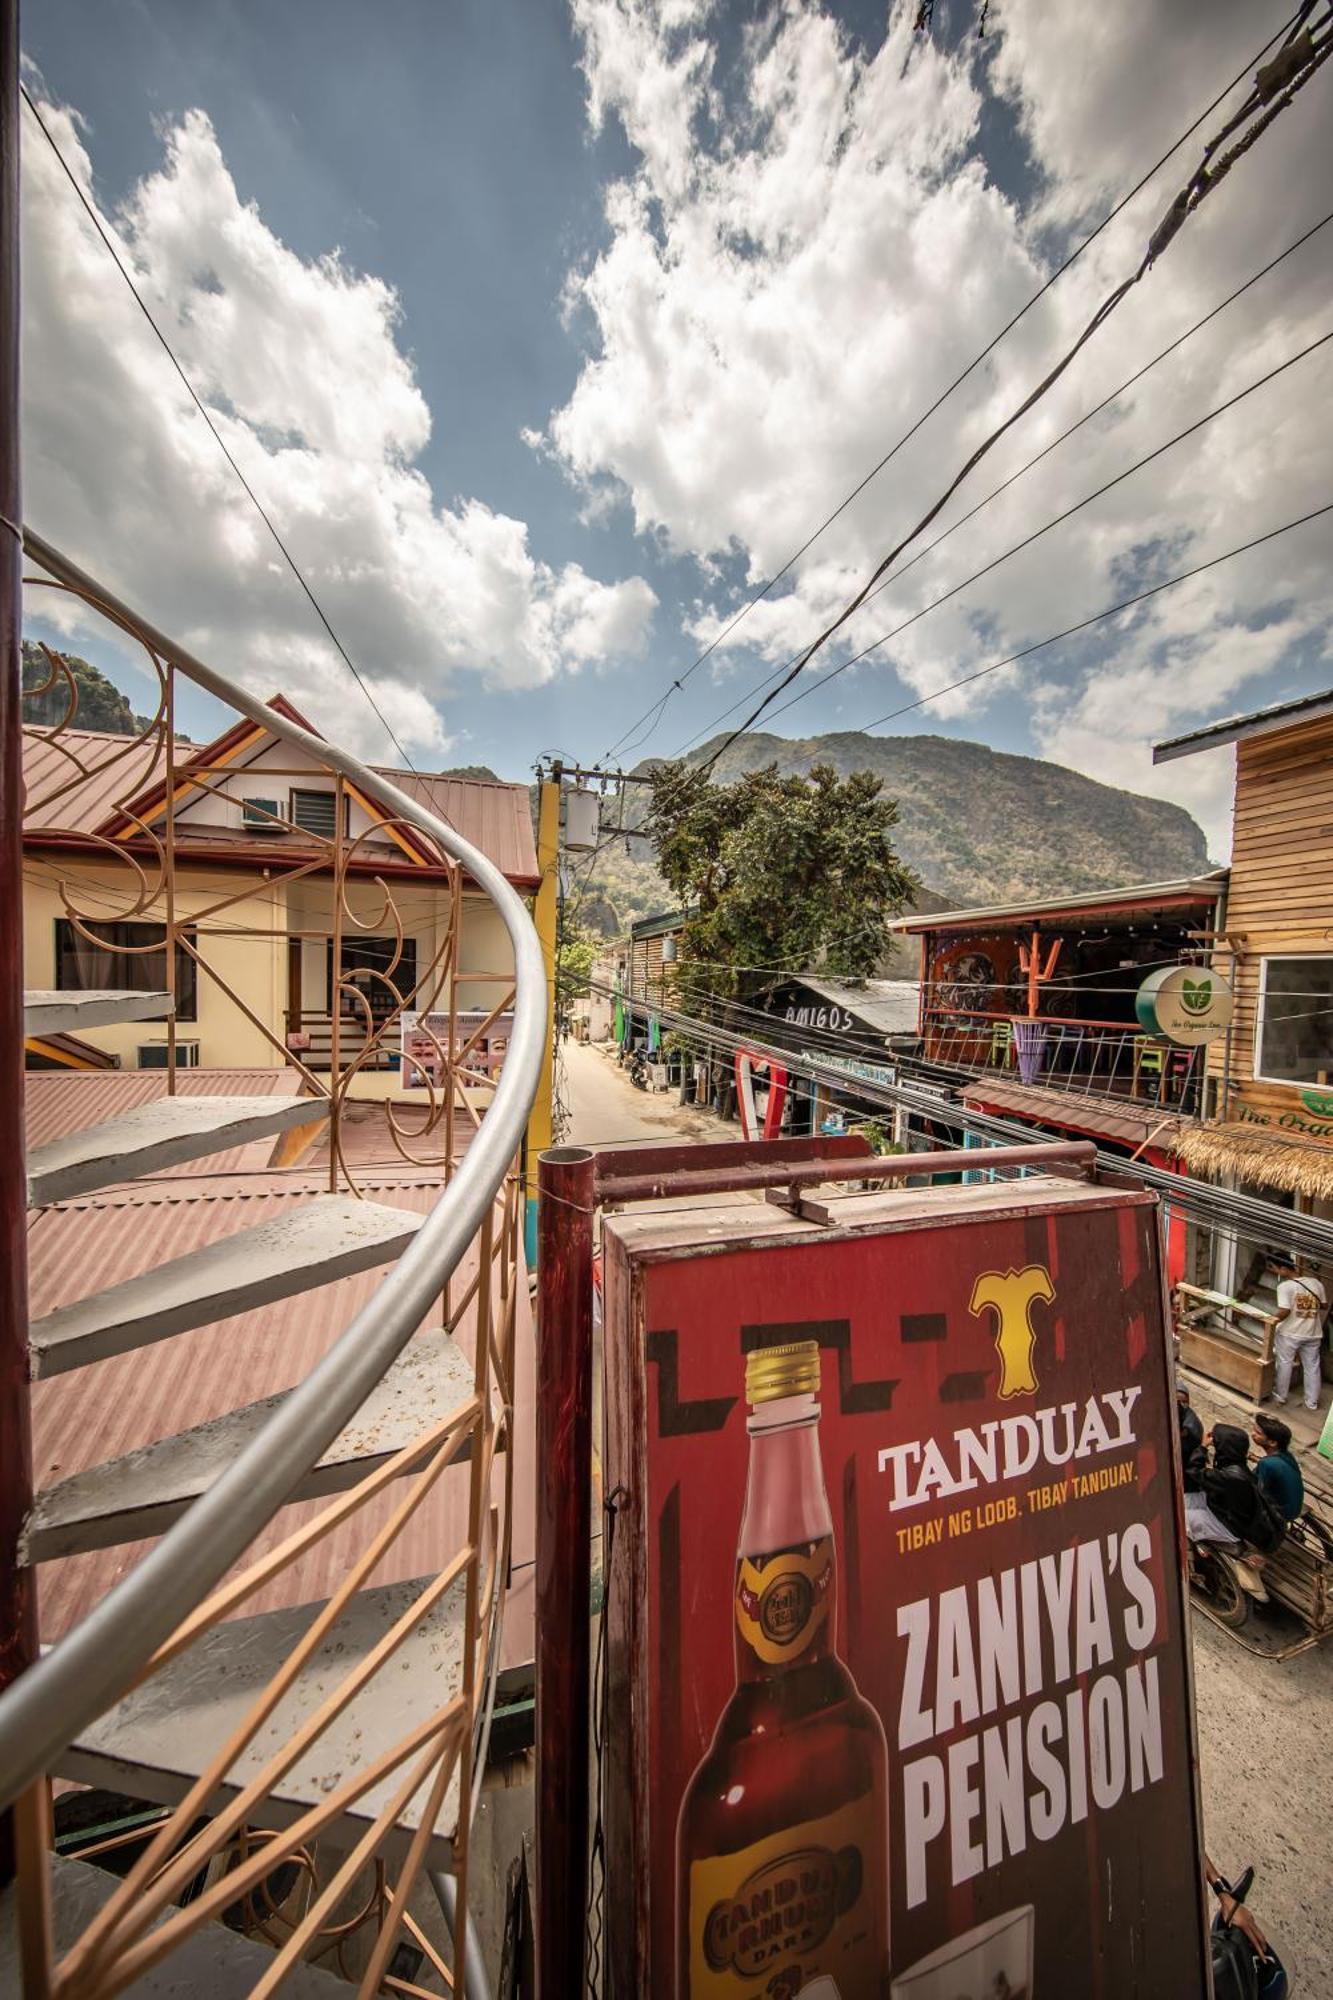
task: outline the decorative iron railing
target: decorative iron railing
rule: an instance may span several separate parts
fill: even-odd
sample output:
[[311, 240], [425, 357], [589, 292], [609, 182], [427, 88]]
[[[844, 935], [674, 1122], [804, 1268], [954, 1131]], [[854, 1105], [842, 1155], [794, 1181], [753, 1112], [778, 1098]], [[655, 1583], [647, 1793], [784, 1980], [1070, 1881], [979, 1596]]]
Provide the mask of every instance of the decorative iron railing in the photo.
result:
[[[273, 1992], [298, 1960], [356, 1936], [359, 1992], [413, 1991], [388, 1965], [404, 1927], [451, 1991], [457, 1978], [407, 1906], [448, 1798], [455, 1814], [456, 1965], [464, 1963], [469, 1833], [487, 1725], [509, 1557], [516, 1325], [523, 1270], [521, 1144], [541, 1065], [546, 1013], [542, 955], [524, 903], [493, 863], [404, 788], [241, 688], [151, 626], [41, 538], [24, 535], [36, 587], [72, 595], [143, 646], [160, 691], [155, 710], [132, 739], [91, 742], [78, 728], [77, 684], [61, 654], [48, 650], [44, 702], [63, 688], [64, 710], [42, 729], [47, 779], [27, 800], [51, 850], [62, 804], [96, 789], [108, 802], [96, 829], [82, 823], [52, 871], [65, 923], [96, 952], [126, 949], [107, 939], [111, 922], [160, 925], [164, 986], [175, 995], [180, 966], [234, 1009], [301, 1091], [327, 1102], [328, 1188], [358, 1195], [360, 1171], [347, 1142], [354, 1120], [376, 1115], [398, 1159], [439, 1172], [441, 1196], [374, 1296], [221, 1476], [98, 1606], [0, 1698], [0, 1803], [18, 1802], [25, 1975], [34, 1993], [92, 2000], [120, 1991], [225, 1908], [254, 1903], [284, 1860], [313, 1875], [303, 1914], [287, 1928], [267, 1905], [254, 1924], [276, 1947], [254, 1993]], [[51, 1772], [81, 1731], [200, 1642], [324, 1538], [360, 1519], [364, 1540], [336, 1589], [149, 1839], [126, 1876], [62, 1960], [51, 1948], [47, 1880]], [[207, 895], [184, 887], [188, 811], [205, 798], [235, 804], [234, 766], [211, 762], [176, 735], [182, 677], [294, 752], [290, 766], [264, 765], [264, 779], [331, 779], [334, 809], [327, 831], [275, 804], [245, 803], [246, 831], [273, 851], [263, 883]], [[245, 1556], [404, 1350], [437, 1299], [444, 1328], [470, 1349], [471, 1379], [454, 1408], [262, 1554]], [[467, 1533], [376, 1642], [276, 1747], [269, 1724], [300, 1676], [450, 1467], [468, 1463]], [[378, 1687], [389, 1705], [402, 1650], [449, 1597], [462, 1598], [462, 1668], [452, 1693], [301, 1811], [270, 1809], [293, 1765], [350, 1705]], [[293, 954], [322, 943], [330, 966], [325, 1005], [266, 1014], [227, 974], [221, 942], [241, 936]], [[513, 968], [477, 973], [459, 963], [465, 886], [500, 915]], [[436, 908], [425, 949], [384, 851], [398, 843], [432, 882]], [[367, 1088], [377, 1071], [403, 1060], [405, 1016], [410, 1026], [415, 1104], [407, 1111]], [[312, 1846], [359, 1806], [358, 1837], [323, 1881]], [[166, 1091], [178, 1088], [176, 1015], [166, 1019]], [[318, 889], [328, 904], [327, 928], [291, 917]], [[351, 801], [373, 802], [373, 830], [351, 831]], [[175, 1899], [211, 1868], [206, 1887], [179, 1909]], [[314, 1022], [327, 1023], [327, 1047], [311, 1049]], [[475, 1247], [475, 1270], [462, 1282], [459, 1268]], [[346, 948], [373, 936], [376, 953]]]

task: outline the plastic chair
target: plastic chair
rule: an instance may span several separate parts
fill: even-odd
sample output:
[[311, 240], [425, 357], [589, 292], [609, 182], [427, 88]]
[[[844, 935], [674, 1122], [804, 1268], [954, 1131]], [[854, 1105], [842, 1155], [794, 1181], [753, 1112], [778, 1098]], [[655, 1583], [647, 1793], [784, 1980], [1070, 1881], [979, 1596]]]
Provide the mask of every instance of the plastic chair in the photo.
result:
[[1012, 1067], [1014, 1058], [1013, 1051], [1013, 1034], [1012, 1025], [1008, 1020], [993, 1024], [989, 1052], [990, 1065], [1004, 1068]]
[[1133, 1054], [1132, 1094], [1137, 1098], [1140, 1094], [1139, 1085], [1141, 1076], [1155, 1076], [1157, 1080], [1156, 1096], [1160, 1098], [1165, 1077], [1166, 1045], [1145, 1035], [1134, 1037]]

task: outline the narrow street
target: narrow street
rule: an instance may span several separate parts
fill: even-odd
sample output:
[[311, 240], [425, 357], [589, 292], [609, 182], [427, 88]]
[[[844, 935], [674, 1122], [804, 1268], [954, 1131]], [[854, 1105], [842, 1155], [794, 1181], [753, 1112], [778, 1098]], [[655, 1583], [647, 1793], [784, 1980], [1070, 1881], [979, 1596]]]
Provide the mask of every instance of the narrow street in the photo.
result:
[[722, 1124], [709, 1111], [679, 1106], [675, 1092], [646, 1092], [635, 1087], [610, 1053], [568, 1037], [561, 1047], [571, 1119], [565, 1143], [593, 1145], [739, 1138], [739, 1128]]
[[[1191, 1617], [1205, 1839], [1211, 1857], [1224, 1874], [1238, 1875], [1248, 1862], [1258, 1870], [1253, 1901], [1258, 1920], [1269, 1927], [1299, 1992], [1312, 1995], [1333, 1992], [1333, 1950], [1319, 1885], [1327, 1870], [1328, 1826], [1328, 1803], [1333, 1794], [1333, 1744], [1321, 1719], [1333, 1709], [1333, 1641], [1285, 1662], [1257, 1657], [1197, 1611]], [[609, 1053], [568, 1040], [563, 1047], [571, 1121], [568, 1143], [592, 1144], [714, 1140], [740, 1137], [736, 1125], [723, 1125], [709, 1113], [679, 1106], [674, 1093], [646, 1093], [634, 1087]], [[1244, 1420], [1220, 1406], [1203, 1414]]]

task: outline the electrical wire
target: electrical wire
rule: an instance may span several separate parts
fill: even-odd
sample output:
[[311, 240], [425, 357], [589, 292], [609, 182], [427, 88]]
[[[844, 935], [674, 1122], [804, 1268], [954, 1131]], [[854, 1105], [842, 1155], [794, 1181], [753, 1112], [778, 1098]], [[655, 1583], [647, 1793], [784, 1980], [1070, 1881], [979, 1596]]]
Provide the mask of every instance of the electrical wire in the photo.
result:
[[[1302, 37], [1307, 49], [1284, 88], [1265, 97], [1259, 86], [1244, 106], [1204, 150], [1202, 160], [1153, 233], [1138, 267], [1103, 300], [1079, 336], [1057, 363], [973, 451], [925, 513], [878, 564], [864, 584], [735, 730], [731, 731], [704, 767], [711, 768], [728, 747], [755, 725], [785, 687], [799, 677], [816, 653], [855, 615], [881, 577], [930, 524], [985, 455], [1051, 389], [1131, 291], [1154, 266], [1189, 217], [1193, 215], [1235, 164], [1333, 53], [1333, 31], [1315, 44], [1307, 27]], [[1252, 111], [1259, 112], [1251, 129], [1230, 151], [1209, 164], [1220, 142]], [[1332, 8], [1317, 25], [1323, 30], [1333, 18]]]
[[[1041, 1143], [1049, 1136], [1041, 1130], [933, 1096], [900, 1080], [884, 1083], [848, 1074], [776, 1045], [756, 1045], [758, 1039], [736, 1034], [676, 1010], [655, 1009], [662, 1024], [718, 1053], [734, 1056], [737, 1050], [773, 1056], [792, 1075], [833, 1088], [839, 1097], [874, 1110], [900, 1107], [923, 1118], [1005, 1143]], [[1249, 1196], [1120, 1154], [1099, 1150], [1096, 1156], [1099, 1169], [1130, 1177], [1163, 1196], [1173, 1209], [1201, 1222], [1317, 1258], [1333, 1260], [1333, 1222], [1289, 1211], [1258, 1197]], [[613, 998], [613, 990], [598, 983], [597, 990]], [[984, 1170], [984, 1153], [978, 1155], [977, 1170]]]
[[236, 477], [268, 531], [327, 634], [407, 768], [415, 773], [417, 769], [387, 720], [363, 676], [343, 644], [278, 529], [237, 462], [204, 402], [200, 398], [118, 251], [93, 204], [89, 200], [24, 82], [19, 81], [22, 97], [139, 308]]
[[[833, 523], [957, 391], [1147, 185], [1211, 115], [1258, 66], [1275, 44], [1294, 33], [1312, 10], [1313, 0], [1303, 0], [1303, 4], [1276, 30], [1145, 173], [947, 386], [805, 541], [751, 597], [681, 675], [674, 679], [658, 702], [644, 714], [660, 715], [671, 697], [822, 536]], [[604, 759], [616, 754], [645, 720], [641, 715], [603, 755]]]
[[863, 730], [875, 729], [941, 697], [1093, 627], [1143, 602], [1328, 514], [1333, 508], [1333, 500], [1202, 563], [1192, 566], [1042, 640], [1029, 645], [941, 686], [862, 725]]
[[[1333, 210], [1328, 213], [1253, 274], [1082, 415], [904, 563], [887, 574], [867, 596], [867, 603], [898, 581], [976, 517], [1018, 481], [1118, 399], [1281, 264], [1310, 241], [1333, 220]], [[731, 714], [785, 673], [800, 656], [796, 653], [769, 671], [671, 755], [681, 757], [719, 727]], [[833, 675], [828, 675], [819, 685], [826, 686]]]

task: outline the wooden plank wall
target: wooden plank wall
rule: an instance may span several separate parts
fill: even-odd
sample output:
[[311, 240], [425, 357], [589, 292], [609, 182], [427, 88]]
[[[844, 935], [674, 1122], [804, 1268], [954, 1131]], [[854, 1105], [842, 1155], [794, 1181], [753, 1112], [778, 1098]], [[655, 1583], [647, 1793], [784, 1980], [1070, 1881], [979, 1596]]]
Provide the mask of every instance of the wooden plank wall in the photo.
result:
[[[1237, 744], [1234, 839], [1226, 927], [1239, 946], [1234, 968], [1236, 1007], [1231, 1039], [1232, 1116], [1237, 1093], [1255, 1110], [1276, 1118], [1300, 1106], [1295, 1088], [1253, 1082], [1260, 957], [1276, 953], [1333, 953], [1333, 718]], [[1220, 1077], [1223, 1065], [1221, 1045], [1211, 1051], [1210, 1072]], [[1333, 954], [1328, 967], [1333, 984]]]

